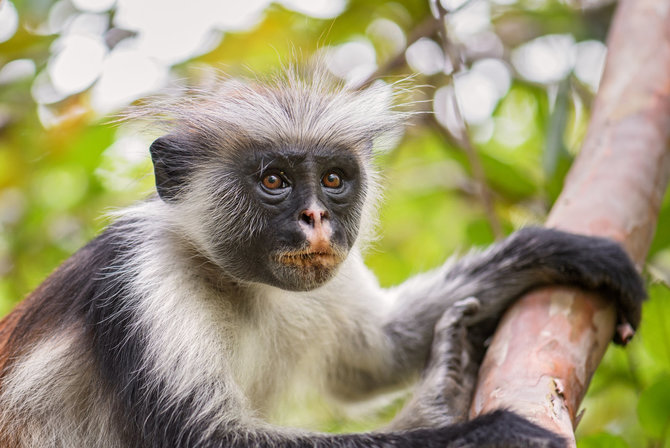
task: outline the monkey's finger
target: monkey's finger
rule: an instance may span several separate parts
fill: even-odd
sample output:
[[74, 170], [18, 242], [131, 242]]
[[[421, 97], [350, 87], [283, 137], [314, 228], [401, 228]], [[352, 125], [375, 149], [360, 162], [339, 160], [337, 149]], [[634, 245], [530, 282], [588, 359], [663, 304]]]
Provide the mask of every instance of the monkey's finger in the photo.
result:
[[453, 307], [461, 310], [463, 316], [471, 316], [475, 314], [479, 310], [481, 306], [481, 302], [475, 297], [471, 296], [454, 303]]

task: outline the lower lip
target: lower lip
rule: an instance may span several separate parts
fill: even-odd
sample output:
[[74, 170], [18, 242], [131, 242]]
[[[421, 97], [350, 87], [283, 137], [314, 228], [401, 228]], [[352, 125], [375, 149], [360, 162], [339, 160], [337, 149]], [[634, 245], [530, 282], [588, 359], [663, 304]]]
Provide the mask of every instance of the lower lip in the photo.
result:
[[338, 259], [334, 254], [312, 253], [313, 254], [289, 255], [280, 256], [278, 260], [281, 264], [299, 267], [320, 266], [326, 267], [330, 266], [334, 266], [338, 263]]

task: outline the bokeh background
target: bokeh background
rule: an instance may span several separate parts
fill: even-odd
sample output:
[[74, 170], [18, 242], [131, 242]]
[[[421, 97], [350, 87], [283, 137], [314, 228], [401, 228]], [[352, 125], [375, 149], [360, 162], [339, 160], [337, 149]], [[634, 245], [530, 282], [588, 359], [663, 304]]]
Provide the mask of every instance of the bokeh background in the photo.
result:
[[[556, 196], [584, 135], [606, 55], [605, 38], [616, 2], [599, 0], [446, 0], [431, 3], [427, 0], [13, 0], [0, 0], [0, 316], [5, 314], [59, 264], [109, 223], [109, 212], [151, 195], [153, 180], [147, 148], [154, 136], [151, 130], [112, 122], [116, 113], [137, 100], [175, 84], [190, 85], [206, 82], [221, 71], [230, 74], [267, 73], [294, 59], [307, 59], [317, 54], [326, 59], [329, 70], [352, 86], [380, 79], [390, 83], [412, 75], [405, 85], [415, 87], [408, 95], [418, 113], [395, 148], [379, 154], [386, 189], [379, 227], [381, 236], [366, 256], [383, 285], [394, 285], [413, 274], [440, 264], [449, 255], [489, 243], [523, 225], [542, 223]], [[579, 447], [670, 447], [670, 200], [666, 197], [646, 271], [651, 293], [640, 334], [626, 350], [612, 345], [596, 374], [583, 405], [586, 411], [577, 431]], [[304, 412], [322, 429], [339, 431], [370, 428], [400, 405], [396, 403], [374, 418], [345, 419], [339, 414], [323, 412], [317, 403]], [[438, 37], [435, 14], [446, 23], [446, 40]]]

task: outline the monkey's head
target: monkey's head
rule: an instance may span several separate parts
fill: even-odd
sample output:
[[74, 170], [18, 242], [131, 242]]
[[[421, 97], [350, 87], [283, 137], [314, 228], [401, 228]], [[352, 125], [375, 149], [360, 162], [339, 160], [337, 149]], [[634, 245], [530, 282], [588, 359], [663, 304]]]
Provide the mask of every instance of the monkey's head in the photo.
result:
[[380, 139], [400, 129], [404, 114], [391, 110], [392, 90], [380, 85], [360, 91], [347, 90], [320, 71], [300, 71], [293, 69], [267, 85], [256, 82], [223, 81], [208, 90], [170, 107], [170, 114], [175, 116], [171, 133], [156, 140], [151, 147], [158, 194], [179, 227], [204, 255], [229, 275], [242, 282], [259, 282], [289, 290], [308, 290], [320, 286], [332, 277], [351, 249], [369, 229], [376, 196], [376, 175], [372, 164], [373, 148]]

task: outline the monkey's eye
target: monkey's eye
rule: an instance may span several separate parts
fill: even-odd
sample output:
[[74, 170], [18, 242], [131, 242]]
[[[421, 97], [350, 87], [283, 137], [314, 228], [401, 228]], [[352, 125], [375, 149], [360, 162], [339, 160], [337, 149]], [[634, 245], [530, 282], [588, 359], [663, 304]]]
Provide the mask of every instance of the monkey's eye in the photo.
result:
[[335, 189], [341, 187], [342, 183], [342, 179], [340, 175], [335, 172], [330, 172], [323, 176], [321, 181], [323, 186], [328, 188]]
[[277, 190], [282, 189], [288, 187], [288, 183], [284, 180], [280, 174], [275, 173], [271, 173], [263, 177], [262, 184], [266, 189], [271, 190]]

